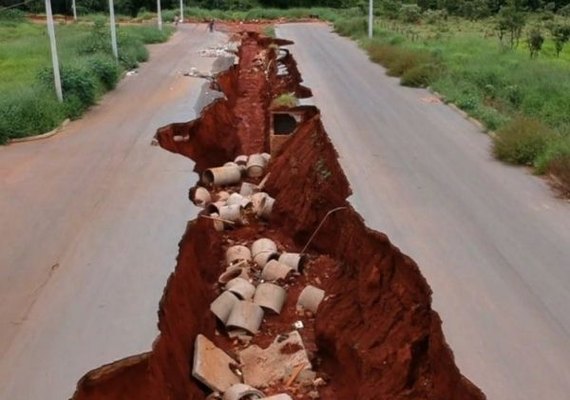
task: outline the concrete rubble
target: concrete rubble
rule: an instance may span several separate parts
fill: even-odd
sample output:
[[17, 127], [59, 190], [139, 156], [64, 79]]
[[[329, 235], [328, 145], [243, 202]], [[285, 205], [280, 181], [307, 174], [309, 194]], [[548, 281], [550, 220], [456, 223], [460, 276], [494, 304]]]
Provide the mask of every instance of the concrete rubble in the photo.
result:
[[219, 392], [224, 392], [229, 389], [232, 385], [239, 383], [241, 380], [231, 368], [232, 365], [237, 367], [238, 364], [222, 350], [215, 346], [214, 343], [202, 335], [198, 335], [195, 340], [195, 348], [192, 375], [201, 382], [212, 390]]

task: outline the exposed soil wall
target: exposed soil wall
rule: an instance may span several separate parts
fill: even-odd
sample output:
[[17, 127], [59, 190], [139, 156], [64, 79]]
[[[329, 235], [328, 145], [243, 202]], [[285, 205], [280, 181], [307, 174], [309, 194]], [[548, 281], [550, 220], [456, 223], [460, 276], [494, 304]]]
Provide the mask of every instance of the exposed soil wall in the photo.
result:
[[[210, 219], [201, 218], [189, 223], [181, 243], [175, 271], [168, 280], [158, 311], [160, 333], [149, 355], [124, 360], [91, 372], [79, 382], [74, 400], [157, 399], [187, 400], [205, 398], [208, 391], [191, 376], [194, 338], [202, 333], [230, 353], [232, 342], [215, 331], [219, 328], [209, 310], [210, 303], [217, 295], [215, 283], [224, 266], [224, 249], [231, 243], [256, 239], [261, 235], [271, 237], [285, 250], [301, 250], [329, 211], [339, 207], [344, 208], [330, 215], [316, 234], [307, 251], [311, 259], [308, 270], [290, 290], [298, 294], [301, 285], [317, 280], [328, 295], [315, 317], [305, 320], [313, 324], [302, 331], [314, 364], [327, 383], [318, 390], [321, 399], [485, 399], [484, 395], [459, 372], [443, 336], [440, 318], [431, 308], [431, 290], [414, 262], [393, 246], [385, 235], [368, 229], [361, 218], [346, 201], [350, 193], [349, 184], [337, 160], [337, 155], [316, 113], [300, 125], [294, 135], [270, 161], [266, 191], [277, 200], [269, 223], [259, 222], [226, 232], [216, 232]], [[239, 54], [239, 65], [220, 75], [216, 83], [226, 96], [205, 109], [200, 119], [187, 123], [170, 125], [158, 131], [157, 138], [163, 148], [194, 159], [197, 172], [233, 160], [236, 155], [267, 151], [269, 106], [273, 98], [286, 92], [310, 94], [301, 84], [301, 77], [290, 53], [280, 60], [287, 65], [288, 75], [277, 76], [276, 60], [279, 55], [273, 40], [246, 33]], [[275, 333], [287, 328], [289, 321], [296, 318], [293, 304], [285, 304], [284, 317], [287, 323], [268, 317], [264, 323]], [[260, 335], [253, 340], [256, 344], [267, 345], [273, 337]], [[305, 399], [305, 394], [297, 394], [294, 398]]]

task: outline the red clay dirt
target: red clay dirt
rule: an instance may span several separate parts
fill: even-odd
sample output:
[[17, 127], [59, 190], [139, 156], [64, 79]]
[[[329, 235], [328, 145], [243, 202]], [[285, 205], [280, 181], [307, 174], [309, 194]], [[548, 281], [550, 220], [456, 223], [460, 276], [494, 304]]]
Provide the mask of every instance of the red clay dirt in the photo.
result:
[[[211, 220], [202, 218], [189, 222], [181, 242], [175, 270], [168, 280], [158, 311], [160, 333], [150, 353], [116, 362], [88, 373], [79, 383], [73, 398], [77, 400], [160, 399], [205, 399], [209, 390], [192, 378], [191, 369], [195, 337], [202, 333], [231, 355], [248, 344], [228, 338], [209, 311], [210, 302], [219, 294], [217, 278], [224, 269], [224, 251], [231, 244], [248, 244], [260, 237], [272, 238], [278, 245], [278, 250], [301, 251], [329, 211], [339, 207], [343, 209], [330, 215], [315, 235], [307, 251], [309, 260], [302, 274], [281, 283], [288, 288], [288, 297], [280, 316], [266, 316], [260, 333], [250, 342], [265, 347], [279, 334], [290, 331], [292, 322], [303, 321], [304, 327], [300, 332], [320, 383], [309, 388], [274, 386], [265, 391], [267, 395], [285, 391], [296, 399], [307, 399], [317, 391], [321, 399], [484, 399], [484, 394], [460, 373], [443, 336], [440, 317], [431, 309], [431, 290], [416, 264], [392, 245], [385, 235], [369, 229], [346, 200], [350, 193], [349, 184], [337, 160], [337, 154], [322, 125], [318, 111], [314, 109], [270, 162], [266, 190], [276, 201], [269, 222], [253, 221], [247, 226], [221, 232], [215, 231]], [[285, 44], [247, 32], [243, 37], [238, 65], [220, 75], [216, 83], [226, 96], [206, 108], [198, 120], [164, 127], [158, 131], [157, 138], [162, 147], [193, 159], [198, 173], [209, 167], [219, 166], [241, 154], [268, 151], [270, 102], [282, 93], [290, 92], [307, 94], [291, 54], [281, 58], [289, 74], [277, 77], [278, 48]], [[327, 295], [316, 313], [298, 312], [295, 305], [298, 294], [307, 283], [323, 288]]]

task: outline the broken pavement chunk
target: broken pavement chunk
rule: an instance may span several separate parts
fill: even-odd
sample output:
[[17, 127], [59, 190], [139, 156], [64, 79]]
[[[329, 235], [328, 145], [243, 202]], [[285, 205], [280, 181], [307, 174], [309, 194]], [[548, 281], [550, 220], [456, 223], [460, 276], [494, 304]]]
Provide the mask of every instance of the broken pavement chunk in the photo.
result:
[[214, 391], [224, 392], [236, 383], [240, 383], [241, 379], [232, 371], [231, 366], [238, 363], [203, 335], [198, 334], [195, 341], [194, 356], [192, 371], [192, 376]]
[[310, 369], [311, 365], [301, 337], [297, 331], [293, 331], [287, 335], [287, 339], [280, 342], [278, 337], [266, 350], [254, 345], [243, 350], [239, 353], [239, 357], [242, 368], [243, 377], [245, 383], [255, 387], [266, 387], [276, 383], [283, 382], [290, 378], [296, 368]]

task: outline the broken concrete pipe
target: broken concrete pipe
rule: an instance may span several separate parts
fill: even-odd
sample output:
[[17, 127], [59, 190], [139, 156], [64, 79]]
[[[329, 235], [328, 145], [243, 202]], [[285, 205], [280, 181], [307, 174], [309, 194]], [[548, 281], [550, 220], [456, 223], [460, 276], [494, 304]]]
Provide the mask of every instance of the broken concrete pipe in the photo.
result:
[[241, 277], [245, 279], [249, 279], [246, 269], [237, 264], [229, 266], [219, 277], [218, 280], [219, 284], [225, 285], [234, 278]]
[[248, 208], [248, 207], [252, 206], [252, 201], [238, 193], [232, 193], [227, 200], [226, 204], [229, 205], [239, 205], [244, 208]]
[[267, 262], [273, 259], [276, 259], [280, 256], [277, 252], [277, 247], [275, 243], [271, 240], [266, 238], [256, 240], [252, 245], [251, 250], [254, 262], [260, 267], [263, 268]]
[[239, 245], [235, 245], [230, 247], [226, 250], [226, 261], [229, 266], [239, 263], [244, 262], [248, 262], [252, 261], [252, 255], [250, 250], [247, 246]]
[[267, 164], [265, 158], [260, 154], [253, 154], [249, 156], [248, 161], [246, 166], [247, 170], [247, 176], [251, 178], [258, 178], [264, 175], [265, 168]]
[[248, 300], [252, 299], [256, 291], [256, 287], [247, 280], [241, 277], [236, 277], [228, 282], [225, 286], [226, 290], [231, 292], [242, 300]]
[[234, 373], [231, 367], [238, 365], [237, 362], [203, 335], [199, 333], [196, 337], [194, 347], [194, 355], [192, 369], [192, 376], [201, 382], [213, 391], [224, 393], [232, 386], [241, 382], [241, 378]]
[[225, 186], [239, 183], [241, 180], [241, 169], [237, 166], [229, 166], [225, 167], [210, 168], [204, 171], [202, 175], [202, 182], [207, 185]]
[[237, 223], [243, 223], [244, 214], [243, 213], [243, 207], [237, 204], [233, 205], [226, 205], [219, 208], [219, 215], [221, 219]]
[[243, 182], [240, 188], [240, 192], [239, 193], [241, 196], [248, 197], [252, 196], [257, 190], [257, 186], [253, 184], [247, 182]]
[[212, 201], [211, 196], [209, 191], [203, 187], [197, 186], [190, 189], [190, 199], [196, 206], [204, 208]]
[[229, 291], [223, 291], [210, 305], [210, 311], [225, 325], [234, 306], [239, 301], [238, 297]]
[[261, 278], [267, 281], [275, 281], [281, 279], [285, 279], [294, 269], [288, 265], [275, 260], [269, 260], [263, 269], [261, 274]]
[[263, 319], [264, 311], [260, 306], [249, 301], [240, 301], [234, 305], [234, 306], [227, 321], [226, 326], [229, 330], [233, 328], [244, 330], [251, 334], [256, 334], [258, 331]]
[[295, 270], [295, 271], [302, 272], [307, 259], [306, 256], [299, 253], [293, 253], [283, 252], [279, 257], [278, 261], [283, 264], [287, 265]]
[[267, 194], [268, 193], [261, 192], [260, 193], [256, 193], [251, 196], [252, 206], [253, 204], [253, 210], [258, 217], [268, 219], [272, 211], [275, 201], [276, 200]]
[[316, 314], [317, 310], [325, 295], [325, 291], [312, 285], [307, 285], [300, 294], [297, 302], [297, 306]]
[[261, 156], [264, 160], [266, 165], [268, 164], [271, 159], [271, 155], [268, 153], [262, 153], [260, 154]]
[[248, 160], [248, 156], [246, 155], [240, 155], [236, 157], [234, 161], [237, 165], [241, 165], [244, 166], [246, 165]]
[[231, 386], [223, 395], [223, 400], [254, 400], [261, 399], [265, 398], [262, 392], [248, 385], [239, 383]]
[[253, 302], [266, 309], [270, 310], [279, 315], [285, 302], [287, 294], [286, 290], [279, 286], [274, 284], [265, 282], [258, 285], [253, 298]]

